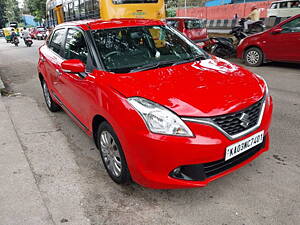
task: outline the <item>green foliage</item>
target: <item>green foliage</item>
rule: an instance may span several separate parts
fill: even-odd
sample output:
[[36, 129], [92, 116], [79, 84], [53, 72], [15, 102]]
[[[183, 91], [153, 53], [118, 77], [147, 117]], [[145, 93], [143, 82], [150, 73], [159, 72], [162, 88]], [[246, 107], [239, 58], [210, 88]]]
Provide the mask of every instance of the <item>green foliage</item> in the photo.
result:
[[27, 8], [29, 10], [30, 14], [34, 16], [36, 20], [37, 21], [41, 23], [46, 17], [46, 0], [26, 0], [25, 3], [25, 8]]
[[5, 25], [5, 24], [7, 21], [5, 17], [5, 13], [4, 15], [6, 5], [5, 4], [5, 0], [0, 0], [0, 29], [6, 26]]
[[20, 10], [18, 6], [18, 1], [16, 0], [0, 0], [0, 27], [4, 27], [6, 22], [21, 22], [21, 14]]

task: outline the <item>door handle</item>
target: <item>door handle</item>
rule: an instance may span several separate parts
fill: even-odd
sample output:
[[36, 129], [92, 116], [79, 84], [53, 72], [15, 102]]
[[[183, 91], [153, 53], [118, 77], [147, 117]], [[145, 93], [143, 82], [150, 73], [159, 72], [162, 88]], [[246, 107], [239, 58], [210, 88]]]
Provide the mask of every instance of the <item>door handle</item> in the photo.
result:
[[56, 73], [58, 76], [62, 75], [62, 72], [58, 69], [56, 69]]

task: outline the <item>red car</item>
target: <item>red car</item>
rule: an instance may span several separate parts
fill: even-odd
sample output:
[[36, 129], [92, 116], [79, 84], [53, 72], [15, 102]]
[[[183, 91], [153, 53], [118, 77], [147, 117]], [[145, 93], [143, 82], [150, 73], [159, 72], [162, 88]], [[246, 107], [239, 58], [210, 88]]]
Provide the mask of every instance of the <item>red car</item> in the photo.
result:
[[30, 33], [30, 35], [32, 39], [43, 40], [46, 38], [46, 32], [47, 30], [43, 27], [36, 27], [32, 29]]
[[199, 47], [204, 47], [207, 41], [208, 42], [209, 40], [208, 33], [206, 28], [202, 20], [197, 18], [185, 17], [172, 17], [166, 19], [167, 24], [173, 27], [174, 27], [196, 43]]
[[237, 48], [237, 56], [245, 61], [245, 64], [249, 66], [259, 66], [268, 61], [276, 61], [293, 62], [300, 63], [300, 14], [282, 22], [274, 27], [264, 32], [253, 35], [246, 38], [241, 41]]
[[263, 79], [243, 68], [207, 54], [174, 28], [167, 26], [161, 21], [137, 19], [114, 19], [109, 21], [93, 20], [68, 23], [57, 26], [39, 51], [38, 71], [46, 103], [50, 111], [54, 112], [62, 109], [89, 135], [94, 138], [96, 145], [100, 151], [103, 162], [110, 177], [119, 184], [128, 183], [132, 180], [144, 186], [154, 188], [173, 188], [200, 187], [239, 168], [269, 149], [269, 129], [272, 111], [272, 99], [269, 95], [267, 85]]

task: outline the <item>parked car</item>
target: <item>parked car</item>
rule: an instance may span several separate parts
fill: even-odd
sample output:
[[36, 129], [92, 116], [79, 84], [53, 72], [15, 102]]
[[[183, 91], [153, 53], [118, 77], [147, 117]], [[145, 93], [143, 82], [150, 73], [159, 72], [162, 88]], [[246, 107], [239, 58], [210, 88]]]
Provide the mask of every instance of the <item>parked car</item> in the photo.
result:
[[32, 29], [30, 33], [31, 38], [33, 39], [42, 40], [46, 39], [46, 34], [47, 30], [43, 27], [36, 27]]
[[270, 17], [290, 17], [300, 14], [300, 1], [298, 0], [280, 0], [282, 1], [278, 1], [272, 2], [272, 3], [270, 7], [267, 11], [267, 16]]
[[269, 94], [267, 85], [263, 78], [252, 73], [241, 67], [206, 53], [175, 29], [160, 21], [150, 20], [113, 19], [108, 21], [95, 20], [71, 22], [59, 25], [55, 28], [46, 42], [39, 50], [38, 72], [47, 107], [53, 112], [63, 109], [74, 120], [76, 124], [92, 137], [100, 151], [103, 163], [110, 177], [118, 184], [128, 183], [131, 179], [141, 185], [153, 188], [173, 188], [200, 187], [235, 170], [248, 163], [269, 149], [269, 129], [272, 111], [272, 99]]
[[189, 38], [195, 42], [198, 46], [203, 47], [208, 43], [209, 39], [207, 30], [202, 20], [198, 18], [184, 17], [172, 17], [166, 19], [167, 24], [175, 28], [184, 34]]
[[296, 16], [291, 18], [284, 21], [272, 28], [262, 33], [260, 33], [247, 37], [241, 41], [237, 48], [237, 56], [245, 61], [245, 64], [249, 66], [259, 66], [268, 61], [300, 62], [300, 14]]

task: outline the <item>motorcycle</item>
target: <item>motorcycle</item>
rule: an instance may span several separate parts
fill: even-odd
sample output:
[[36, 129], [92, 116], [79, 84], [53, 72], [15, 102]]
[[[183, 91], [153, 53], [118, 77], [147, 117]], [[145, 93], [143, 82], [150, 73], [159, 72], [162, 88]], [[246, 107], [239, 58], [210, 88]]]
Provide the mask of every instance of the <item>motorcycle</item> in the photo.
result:
[[12, 41], [10, 42], [13, 44], [18, 47], [19, 43], [19, 41], [18, 37], [14, 37]]
[[210, 53], [211, 51], [211, 54], [221, 58], [229, 58], [235, 54], [235, 49], [233, 41], [231, 38], [217, 37], [212, 37], [214, 38], [210, 38], [211, 48]]
[[243, 39], [248, 36], [252, 34], [258, 33], [263, 31], [265, 30], [265, 26], [263, 22], [264, 21], [257, 21], [253, 23], [248, 25], [248, 30], [246, 33], [244, 30], [245, 28], [244, 23], [248, 20], [244, 18], [241, 18], [239, 21], [237, 26], [234, 26], [230, 32], [230, 34], [234, 35], [238, 41], [238, 43]]
[[29, 37], [25, 38], [24, 39], [25, 44], [27, 47], [31, 47], [33, 43], [32, 39]]

